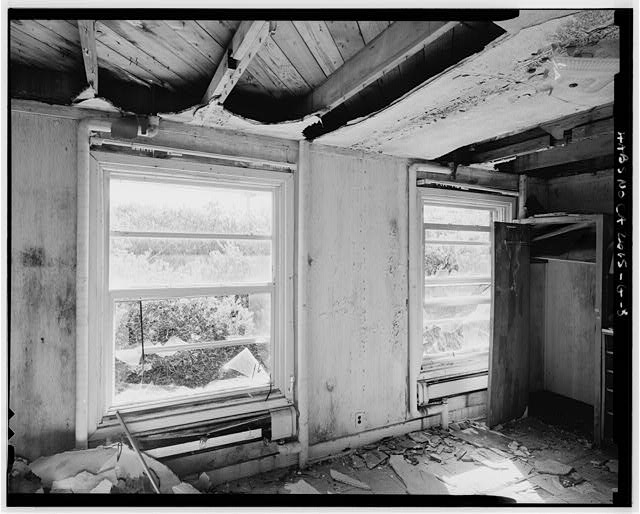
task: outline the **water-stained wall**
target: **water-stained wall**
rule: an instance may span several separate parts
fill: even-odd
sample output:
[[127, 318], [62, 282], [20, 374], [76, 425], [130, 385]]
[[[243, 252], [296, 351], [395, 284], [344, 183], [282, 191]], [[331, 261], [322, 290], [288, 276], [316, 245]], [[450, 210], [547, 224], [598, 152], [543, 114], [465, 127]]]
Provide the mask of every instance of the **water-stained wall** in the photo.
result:
[[[407, 415], [408, 339], [407, 297], [408, 201], [406, 160], [346, 151], [311, 144], [307, 208], [307, 293], [305, 299], [308, 323], [309, 401], [309, 443], [313, 444], [406, 420]], [[356, 427], [355, 413], [364, 413], [363, 423]]]
[[10, 373], [9, 406], [15, 413], [9, 424], [15, 434], [10, 441], [22, 455], [32, 458], [52, 450], [73, 447], [75, 420], [75, 278], [76, 256], [76, 120], [13, 111], [11, 115], [11, 170], [10, 189], [11, 195], [10, 352], [9, 365]]

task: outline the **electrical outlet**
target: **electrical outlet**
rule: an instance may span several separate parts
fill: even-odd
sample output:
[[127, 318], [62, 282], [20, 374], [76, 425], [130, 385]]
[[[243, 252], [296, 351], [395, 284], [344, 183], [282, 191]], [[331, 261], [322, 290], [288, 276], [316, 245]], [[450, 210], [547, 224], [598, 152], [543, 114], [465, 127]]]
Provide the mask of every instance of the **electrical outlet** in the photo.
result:
[[354, 421], [356, 430], [364, 430], [365, 424], [365, 414], [363, 411], [359, 411], [354, 413]]

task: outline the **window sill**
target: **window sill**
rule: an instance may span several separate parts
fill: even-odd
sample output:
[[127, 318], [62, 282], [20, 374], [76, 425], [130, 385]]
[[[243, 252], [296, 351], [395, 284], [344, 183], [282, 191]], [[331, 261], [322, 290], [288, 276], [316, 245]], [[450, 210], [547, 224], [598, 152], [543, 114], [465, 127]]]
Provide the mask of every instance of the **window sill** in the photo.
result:
[[[120, 411], [130, 431], [135, 435], [145, 435], [174, 430], [207, 422], [220, 421], [291, 406], [291, 402], [285, 398], [281, 391], [273, 390], [267, 399], [267, 392], [249, 397], [245, 395], [224, 400], [200, 400], [196, 402], [183, 402], [178, 405], [150, 408], [129, 408]], [[108, 414], [103, 417], [96, 430], [90, 437], [90, 441], [101, 441], [113, 437], [119, 437], [122, 433], [122, 429], [114, 414]]]
[[422, 366], [419, 376], [419, 380], [432, 382], [439, 381], [455, 380], [480, 373], [488, 373], [489, 352], [486, 350], [464, 353], [460, 353], [455, 356], [447, 355], [440, 355], [424, 360]]
[[476, 373], [436, 380], [424, 378], [422, 374], [418, 380], [418, 405], [422, 407], [426, 405], [431, 401], [439, 399], [488, 388], [488, 371]]

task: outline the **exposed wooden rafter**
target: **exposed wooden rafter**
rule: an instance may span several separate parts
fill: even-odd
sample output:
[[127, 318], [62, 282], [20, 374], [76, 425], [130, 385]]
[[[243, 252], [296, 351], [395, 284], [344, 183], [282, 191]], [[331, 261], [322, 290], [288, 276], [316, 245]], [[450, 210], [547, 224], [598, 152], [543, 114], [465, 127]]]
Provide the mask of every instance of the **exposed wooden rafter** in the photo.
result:
[[533, 241], [538, 241], [554, 237], [568, 233], [574, 231], [580, 230], [595, 226], [590, 222], [584, 222], [582, 223], [577, 223], [566, 226], [543, 234], [533, 238]]
[[506, 163], [497, 165], [498, 170], [513, 173], [525, 173], [531, 170], [535, 170], [572, 163], [605, 156], [612, 155], [614, 143], [613, 134], [604, 134], [593, 138], [584, 139], [561, 146], [550, 148], [552, 149], [522, 155], [513, 160]]
[[327, 78], [325, 82], [304, 98], [300, 111], [306, 113], [323, 114], [338, 106], [402, 62], [456, 27], [460, 22], [424, 21], [396, 21], [358, 52]]
[[516, 157], [535, 152], [544, 151], [556, 146], [565, 145], [567, 141], [574, 142], [587, 138], [591, 138], [613, 132], [612, 116], [614, 106], [610, 103], [595, 108], [554, 119], [523, 131], [506, 134], [459, 148], [437, 159], [443, 162], [453, 162], [462, 164], [483, 163]]
[[77, 20], [82, 50], [82, 53], [87, 81], [97, 95], [98, 89], [98, 68], [96, 44], [96, 20]]
[[506, 158], [537, 151], [549, 148], [552, 144], [551, 135], [546, 135], [537, 137], [520, 142], [511, 144], [490, 150], [483, 151], [474, 153], [468, 162], [479, 163], [488, 162]]
[[275, 32], [275, 22], [260, 20], [244, 20], [239, 25], [207, 89], [201, 102], [206, 104], [214, 100], [222, 104], [228, 96], [260, 48], [265, 44], [270, 33]]

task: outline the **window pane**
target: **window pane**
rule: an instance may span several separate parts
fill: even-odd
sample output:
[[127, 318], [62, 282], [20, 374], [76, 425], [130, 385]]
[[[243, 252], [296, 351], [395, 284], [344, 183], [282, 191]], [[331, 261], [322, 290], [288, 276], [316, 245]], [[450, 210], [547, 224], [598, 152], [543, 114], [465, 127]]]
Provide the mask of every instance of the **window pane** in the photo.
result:
[[430, 355], [449, 351], [452, 357], [457, 353], [487, 350], [489, 345], [490, 304], [480, 304], [478, 305], [444, 306], [425, 306], [423, 314], [424, 323], [423, 342], [423, 357], [428, 360]]
[[424, 223], [443, 223], [461, 225], [475, 225], [490, 226], [492, 211], [488, 210], [476, 209], [469, 208], [432, 205], [425, 204], [423, 207]]
[[270, 235], [272, 231], [272, 192], [188, 185], [112, 179], [110, 183], [110, 230], [122, 231], [181, 232], [237, 234], [259, 234]]
[[464, 231], [440, 230], [425, 230], [425, 240], [461, 241], [468, 241], [490, 243], [490, 232]]
[[110, 287], [114, 289], [123, 288], [167, 286], [171, 287], [233, 283], [263, 283], [272, 281], [271, 252], [271, 241], [186, 239], [110, 237]]
[[[270, 337], [271, 315], [270, 294], [255, 294], [218, 297], [185, 298], [142, 301], [142, 324], [140, 317], [140, 301], [115, 301], [114, 348], [114, 366], [115, 370], [114, 405], [146, 402], [179, 397], [190, 397], [195, 394], [214, 393], [269, 384], [271, 368], [271, 350]], [[212, 348], [208, 342], [243, 339], [239, 343]], [[142, 341], [144, 341], [144, 363], [142, 359]]]
[[426, 244], [424, 258], [425, 278], [432, 277], [462, 276], [467, 275], [491, 276], [491, 250], [490, 246], [440, 245]]

